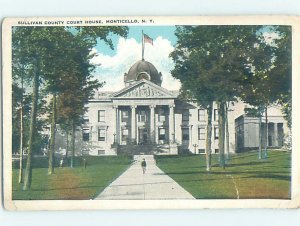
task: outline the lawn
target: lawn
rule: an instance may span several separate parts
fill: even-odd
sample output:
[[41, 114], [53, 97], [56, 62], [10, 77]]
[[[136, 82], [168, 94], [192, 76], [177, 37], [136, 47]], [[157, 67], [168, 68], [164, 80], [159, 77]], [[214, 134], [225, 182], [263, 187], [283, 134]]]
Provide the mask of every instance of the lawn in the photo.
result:
[[156, 156], [157, 165], [167, 174], [177, 182], [197, 199], [234, 199], [238, 198], [243, 199], [261, 198], [272, 199], [290, 199], [291, 183], [291, 153], [273, 150], [268, 152], [268, 159], [258, 160], [258, 156], [257, 152], [250, 152], [232, 155], [230, 160], [225, 170], [221, 169], [218, 165], [218, 155], [213, 155], [212, 160], [212, 172], [206, 172], [205, 159], [205, 155], [170, 156]]
[[13, 168], [13, 188], [12, 195], [14, 200], [49, 200], [53, 199], [58, 200], [85, 200], [94, 198], [96, 196], [116, 178], [129, 167], [132, 158], [125, 156], [94, 156], [96, 157], [89, 156], [87, 159], [87, 167], [84, 169], [81, 158], [75, 158], [75, 168], [65, 167], [61, 168], [57, 167], [55, 169], [55, 174], [51, 175], [47, 175], [47, 158], [35, 160], [34, 164], [32, 185], [30, 191], [22, 191], [22, 185], [18, 184], [18, 171], [17, 167], [18, 163], [15, 163]]

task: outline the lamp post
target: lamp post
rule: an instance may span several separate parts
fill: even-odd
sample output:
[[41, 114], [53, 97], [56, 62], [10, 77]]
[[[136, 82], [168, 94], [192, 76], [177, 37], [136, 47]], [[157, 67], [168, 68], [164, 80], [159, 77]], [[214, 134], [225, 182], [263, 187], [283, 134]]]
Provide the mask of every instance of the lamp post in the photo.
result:
[[113, 142], [115, 145], [116, 141], [116, 133], [113, 133], [114, 138], [114, 142]]

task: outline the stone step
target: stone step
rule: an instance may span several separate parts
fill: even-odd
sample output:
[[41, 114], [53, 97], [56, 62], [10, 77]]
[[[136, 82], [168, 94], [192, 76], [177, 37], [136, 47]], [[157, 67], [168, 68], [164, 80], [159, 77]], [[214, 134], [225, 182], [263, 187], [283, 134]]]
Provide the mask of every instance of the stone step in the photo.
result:
[[153, 155], [134, 155], [134, 158], [133, 156], [134, 161], [141, 162], [144, 158], [145, 160], [148, 164], [148, 165], [150, 164], [154, 164], [155, 166], [155, 162], [156, 162]]

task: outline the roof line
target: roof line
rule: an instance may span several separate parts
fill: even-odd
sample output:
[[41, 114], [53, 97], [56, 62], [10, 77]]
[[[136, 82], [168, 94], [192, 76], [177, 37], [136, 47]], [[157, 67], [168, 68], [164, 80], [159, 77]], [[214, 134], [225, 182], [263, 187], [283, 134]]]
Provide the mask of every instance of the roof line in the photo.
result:
[[144, 82], [144, 83], [148, 83], [147, 84], [156, 88], [163, 92], [164, 92], [171, 96], [171, 98], [176, 98], [176, 96], [166, 89], [160, 86], [159, 86], [152, 82], [144, 79], [137, 81], [136, 83], [132, 84], [127, 87], [124, 88], [119, 91], [116, 92], [109, 96], [111, 97], [115, 97], [123, 92], [132, 88]]

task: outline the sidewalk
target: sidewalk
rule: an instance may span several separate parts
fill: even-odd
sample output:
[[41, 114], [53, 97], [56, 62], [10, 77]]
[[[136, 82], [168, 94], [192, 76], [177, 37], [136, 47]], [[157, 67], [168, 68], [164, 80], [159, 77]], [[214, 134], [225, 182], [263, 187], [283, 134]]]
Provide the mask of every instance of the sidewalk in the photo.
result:
[[[142, 200], [165, 199], [195, 199], [192, 195], [185, 190], [177, 183], [171, 178], [162, 171], [156, 166], [155, 161], [153, 155], [137, 155], [133, 158], [137, 161], [131, 166], [120, 176], [114, 181], [101, 193], [94, 199], [99, 200], [99, 199], [112, 200]], [[145, 174], [142, 174], [141, 161], [144, 157], [147, 163], [147, 170]]]

